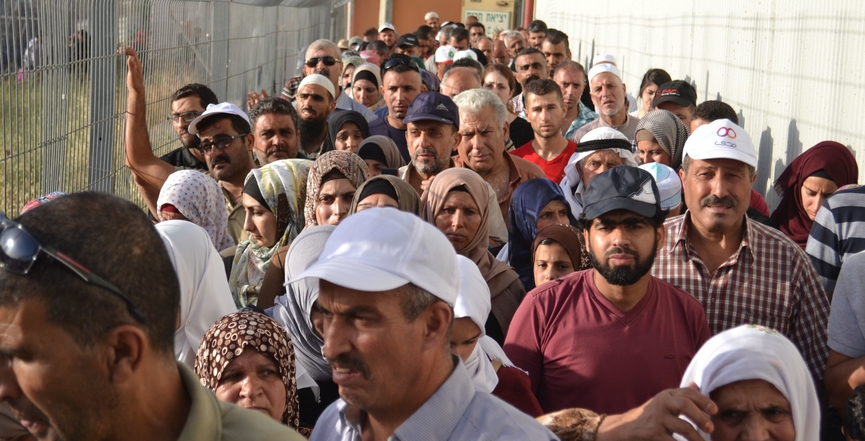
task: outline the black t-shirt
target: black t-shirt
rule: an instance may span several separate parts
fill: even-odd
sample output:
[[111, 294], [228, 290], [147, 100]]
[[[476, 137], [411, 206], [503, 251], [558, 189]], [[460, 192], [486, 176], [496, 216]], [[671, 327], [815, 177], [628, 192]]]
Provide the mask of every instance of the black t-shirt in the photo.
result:
[[510, 138], [513, 142], [514, 148], [518, 148], [533, 140], [534, 140], [534, 133], [531, 124], [522, 118], [518, 117], [509, 125]]
[[159, 158], [175, 167], [180, 167], [190, 169], [194, 169], [207, 171], [208, 169], [206, 163], [198, 160], [185, 147], [180, 147]]

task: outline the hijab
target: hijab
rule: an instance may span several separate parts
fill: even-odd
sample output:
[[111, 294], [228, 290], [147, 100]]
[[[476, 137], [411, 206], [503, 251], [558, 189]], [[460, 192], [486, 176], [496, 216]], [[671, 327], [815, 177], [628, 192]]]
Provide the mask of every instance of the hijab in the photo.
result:
[[465, 256], [457, 255], [460, 278], [460, 289], [454, 307], [454, 318], [469, 318], [477, 325], [481, 332], [481, 336], [471, 354], [465, 362], [465, 366], [476, 388], [484, 392], [492, 393], [498, 383], [498, 375], [490, 360], [499, 360], [503, 366], [513, 367], [512, 363], [495, 340], [485, 334], [485, 324], [491, 310], [491, 301], [489, 289], [477, 266]]
[[297, 362], [317, 381], [332, 381], [332, 374], [330, 366], [323, 354], [324, 339], [315, 331], [310, 317], [312, 309], [319, 295], [318, 279], [307, 278], [292, 282], [287, 282], [305, 270], [318, 259], [328, 238], [336, 227], [329, 225], [322, 225], [308, 228], [298, 235], [288, 251], [286, 258], [285, 275], [287, 294], [276, 298], [274, 307], [269, 311], [275, 320], [287, 329], [295, 346]]
[[173, 205], [185, 217], [191, 222], [201, 227], [208, 233], [215, 248], [220, 251], [232, 247], [235, 243], [228, 231], [228, 216], [223, 195], [217, 182], [203, 173], [195, 170], [179, 170], [168, 176], [159, 193], [156, 207], [159, 221], [164, 221], [160, 210], [163, 205]]
[[180, 289], [180, 321], [174, 339], [175, 356], [178, 361], [193, 367], [196, 352], [204, 335], [213, 323], [222, 317], [237, 310], [225, 277], [224, 265], [207, 232], [200, 227], [190, 222], [178, 220], [171, 220], [157, 223], [155, 227], [164, 242], [178, 278]]
[[357, 125], [364, 139], [370, 136], [369, 125], [364, 116], [358, 112], [350, 110], [337, 110], [328, 121], [328, 132], [326, 142], [329, 147], [327, 151], [336, 149], [335, 143], [337, 138], [337, 134], [345, 123], [353, 123]]
[[286, 390], [286, 403], [281, 422], [296, 430], [300, 428], [294, 351], [291, 339], [285, 330], [275, 321], [264, 314], [248, 310], [242, 310], [221, 318], [211, 326], [201, 343], [195, 362], [195, 371], [203, 385], [215, 392], [222, 377], [222, 373], [232, 360], [241, 355], [247, 346], [271, 358], [275, 361]]
[[[686, 387], [693, 381], [704, 395], [709, 396], [715, 390], [735, 382], [754, 379], [763, 380], [771, 384], [786, 397], [790, 404], [796, 433], [796, 441], [818, 440], [820, 431], [820, 408], [811, 375], [797, 348], [785, 337], [776, 331], [756, 325], [744, 325], [720, 333], [708, 340], [697, 353], [683, 376], [681, 387]], [[706, 441], [710, 439], [710, 435], [700, 432]]]
[[[383, 83], [381, 79], [379, 66], [368, 62], [360, 65], [356, 67], [352, 77], [352, 86], [357, 81], [362, 79], [367, 80], [374, 84], [375, 88], [380, 91]], [[369, 110], [374, 111], [387, 105], [384, 101], [383, 94], [379, 92], [380, 97], [377, 103], [370, 107], [368, 107]]]
[[[532, 243], [537, 233], [538, 216], [545, 206], [553, 201], [559, 201], [563, 203], [568, 211], [568, 216], [572, 225], [577, 224], [575, 219], [560, 187], [551, 180], [544, 178], [535, 178], [527, 181], [517, 187], [512, 196], [508, 215], [509, 223], [508, 262], [515, 269], [527, 292], [535, 287], [533, 271], [533, 252]], [[578, 259], [574, 268], [578, 267], [579, 261]]]
[[536, 250], [542, 241], [549, 239], [562, 246], [570, 258], [575, 272], [582, 267], [581, 263], [582, 259], [581, 236], [580, 232], [575, 228], [571, 226], [559, 225], [549, 225], [538, 232], [533, 242], [531, 250], [533, 261]]
[[373, 135], [365, 139], [360, 145], [357, 153], [361, 158], [375, 160], [384, 164], [386, 168], [397, 169], [407, 165], [394, 141], [382, 135]]
[[[229, 282], [235, 302], [240, 307], [256, 304], [259, 290], [266, 271], [275, 252], [284, 245], [290, 244], [304, 227], [302, 202], [305, 198], [307, 176], [310, 172], [311, 161], [303, 159], [287, 159], [273, 162], [257, 169], [252, 169], [245, 179], [244, 193], [263, 198], [266, 206], [276, 216], [276, 227], [277, 241], [270, 247], [260, 246], [250, 239], [242, 241], [237, 248], [230, 273]], [[257, 188], [260, 195], [253, 194]]]
[[859, 172], [856, 160], [848, 148], [841, 144], [833, 141], [823, 141], [810, 148], [795, 158], [784, 171], [774, 185], [776, 192], [783, 198], [771, 217], [781, 231], [802, 247], [805, 247], [813, 222], [808, 216], [803, 205], [801, 195], [801, 187], [806, 179], [817, 172], [821, 171], [828, 175], [835, 184], [839, 187], [857, 182]]
[[321, 155], [312, 165], [310, 169], [306, 187], [307, 187], [305, 207], [305, 223], [306, 227], [318, 225], [315, 214], [316, 202], [324, 182], [323, 178], [332, 170], [336, 170], [344, 176], [357, 188], [368, 178], [368, 167], [362, 158], [354, 153], [346, 151], [337, 151], [333, 150]]
[[371, 178], [363, 183], [357, 190], [351, 205], [350, 214], [356, 213], [358, 204], [370, 195], [379, 194], [387, 194], [396, 200], [398, 205], [399, 210], [411, 213], [420, 216], [420, 199], [416, 191], [406, 181], [395, 176], [387, 175], [380, 175]]
[[[683, 150], [685, 142], [689, 136], [689, 128], [674, 114], [666, 110], [657, 109], [649, 112], [639, 120], [635, 134], [636, 140], [653, 140], [658, 143], [661, 147], [671, 158], [671, 162], [670, 167], [677, 171], [680, 167], [683, 160]], [[642, 129], [647, 132], [641, 134]]]

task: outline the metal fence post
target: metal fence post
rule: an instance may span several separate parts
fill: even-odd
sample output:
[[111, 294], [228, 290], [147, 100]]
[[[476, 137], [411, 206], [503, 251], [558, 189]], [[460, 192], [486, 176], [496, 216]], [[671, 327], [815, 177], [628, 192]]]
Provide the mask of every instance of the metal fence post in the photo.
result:
[[113, 193], [114, 148], [115, 146], [114, 131], [116, 60], [115, 52], [117, 48], [116, 13], [115, 0], [98, 0], [91, 3], [92, 33], [92, 57], [90, 61], [90, 162], [88, 180], [88, 189]]
[[221, 102], [226, 101], [228, 93], [228, 72], [229, 40], [230, 36], [229, 29], [229, 12], [230, 4], [227, 2], [214, 2], [212, 7], [211, 38], [211, 88]]

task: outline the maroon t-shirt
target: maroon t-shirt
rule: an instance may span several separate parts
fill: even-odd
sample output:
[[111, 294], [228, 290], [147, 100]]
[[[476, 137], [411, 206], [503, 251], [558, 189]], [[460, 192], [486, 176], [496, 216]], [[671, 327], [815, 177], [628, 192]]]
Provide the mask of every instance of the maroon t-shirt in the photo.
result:
[[711, 335], [702, 305], [688, 293], [659, 279], [651, 278], [645, 297], [631, 311], [623, 312], [604, 297], [597, 289], [593, 280], [594, 270], [590, 268], [544, 284], [529, 293], [516, 312], [505, 341], [504, 350], [515, 365], [529, 372], [532, 389], [545, 413], [576, 407], [588, 409], [603, 414], [618, 414], [639, 406], [662, 390], [679, 387], [682, 376], [696, 352]]
[[523, 412], [534, 418], [544, 414], [535, 396], [532, 394], [531, 385], [528, 375], [520, 369], [513, 367], [502, 366], [497, 370], [498, 383], [491, 394], [499, 398]]

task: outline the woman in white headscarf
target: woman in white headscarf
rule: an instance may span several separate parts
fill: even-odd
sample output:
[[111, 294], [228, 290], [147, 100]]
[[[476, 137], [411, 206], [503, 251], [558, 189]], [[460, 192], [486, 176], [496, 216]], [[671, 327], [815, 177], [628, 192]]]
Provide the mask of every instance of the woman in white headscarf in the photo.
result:
[[177, 360], [192, 367], [202, 338], [212, 324], [225, 315], [235, 312], [236, 308], [229, 289], [222, 261], [205, 230], [189, 222], [177, 220], [159, 222], [156, 227], [165, 244], [178, 277], [180, 288], [180, 304], [178, 324], [175, 334], [175, 355]]
[[488, 285], [476, 264], [465, 256], [457, 255], [460, 274], [460, 291], [454, 306], [454, 321], [451, 334], [451, 351], [461, 358], [476, 388], [484, 392], [491, 393], [520, 410], [534, 417], [540, 416], [543, 412], [537, 400], [532, 393], [528, 374], [514, 366], [497, 342], [485, 334], [485, 324], [491, 310], [491, 299]]
[[779, 441], [815, 441], [820, 439], [820, 408], [811, 375], [796, 347], [785, 337], [776, 331], [755, 325], [743, 325], [718, 334], [706, 342], [691, 362], [682, 379], [682, 388], [695, 383], [702, 393], [710, 397], [718, 407], [718, 411], [712, 418], [714, 429], [711, 436], [701, 432], [705, 440], [726, 441], [744, 439], [758, 431], [763, 439], [773, 439]]
[[192, 170], [180, 170], [170, 174], [160, 191], [157, 202], [157, 211], [159, 222], [173, 219], [189, 221], [204, 229], [209, 236], [215, 248], [220, 251], [233, 247], [235, 243], [228, 230], [228, 218], [224, 199], [221, 191], [215, 180], [198, 171]]

